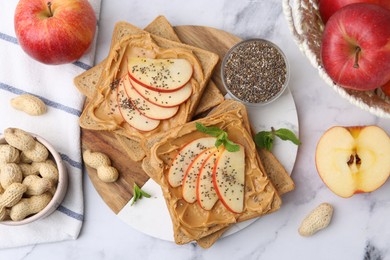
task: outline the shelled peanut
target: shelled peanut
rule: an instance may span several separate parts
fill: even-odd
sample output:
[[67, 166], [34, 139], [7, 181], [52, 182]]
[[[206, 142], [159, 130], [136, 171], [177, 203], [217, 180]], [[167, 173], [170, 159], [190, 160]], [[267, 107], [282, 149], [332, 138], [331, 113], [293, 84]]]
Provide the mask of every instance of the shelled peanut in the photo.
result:
[[29, 216], [37, 213], [47, 206], [54, 194], [58, 183], [58, 170], [54, 161], [49, 158], [49, 152], [44, 145], [39, 142], [32, 136], [28, 133], [20, 129], [14, 128], [8, 128], [4, 130], [4, 136], [6, 143], [0, 145], [0, 221], [7, 220], [19, 221]]
[[119, 175], [118, 170], [115, 168], [111, 166], [111, 161], [109, 157], [105, 154], [100, 152], [91, 152], [90, 150], [86, 150], [83, 154], [83, 159], [84, 161], [88, 166], [97, 170], [97, 175], [100, 180], [107, 183], [114, 182], [118, 179]]

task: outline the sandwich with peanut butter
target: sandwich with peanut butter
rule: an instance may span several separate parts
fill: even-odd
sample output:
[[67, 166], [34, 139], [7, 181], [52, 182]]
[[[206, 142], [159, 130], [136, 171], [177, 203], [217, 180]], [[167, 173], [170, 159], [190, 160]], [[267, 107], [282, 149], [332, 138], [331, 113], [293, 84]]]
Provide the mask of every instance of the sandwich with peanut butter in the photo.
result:
[[174, 229], [174, 238], [176, 243], [181, 244], [213, 237], [211, 245], [230, 225], [276, 211], [281, 205], [280, 195], [265, 172], [255, 147], [250, 130], [246, 124], [247, 118], [245, 107], [237, 101], [224, 101], [220, 107], [228, 107], [232, 109], [223, 111], [218, 109], [206, 117], [172, 129], [168, 134], [151, 139], [147, 144], [150, 150], [143, 162], [143, 170], [161, 186], [170, 214]]
[[194, 113], [218, 59], [217, 55], [201, 49], [171, 41], [153, 35], [134, 27], [135, 34], [130, 33], [120, 39], [111, 50], [93, 96], [85, 108], [80, 118], [81, 127], [93, 130], [109, 130], [140, 143], [157, 133], [166, 131], [173, 127], [183, 124], [191, 119]]

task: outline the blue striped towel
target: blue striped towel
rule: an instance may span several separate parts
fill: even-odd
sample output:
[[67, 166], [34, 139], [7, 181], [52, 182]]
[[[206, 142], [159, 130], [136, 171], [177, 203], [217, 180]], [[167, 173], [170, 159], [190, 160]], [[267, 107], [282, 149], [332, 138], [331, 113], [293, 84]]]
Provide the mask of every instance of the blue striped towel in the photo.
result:
[[[80, 143], [80, 129], [78, 123], [85, 97], [79, 93], [73, 84], [73, 78], [91, 67], [94, 63], [96, 36], [93, 46], [88, 53], [75, 63], [63, 65], [47, 65], [37, 62], [25, 54], [19, 45], [14, 32], [14, 11], [18, 1], [12, 0], [10, 1], [2, 1], [0, 11], [0, 109], [1, 113], [0, 126], [0, 132], [9, 127], [16, 127], [40, 135], [50, 142], [62, 156], [68, 171], [69, 179], [68, 192], [63, 202], [54, 213], [46, 218], [33, 223], [22, 226], [11, 226], [0, 225], [0, 249], [26, 245], [75, 239], [78, 237], [83, 222], [84, 212], [82, 182], [82, 167]], [[16, 96], [24, 93], [28, 93], [38, 96], [46, 103], [48, 110], [46, 114], [36, 117], [30, 116], [11, 107], [10, 100]], [[96, 17], [99, 17], [101, 0], [89, 0], [96, 11]]]

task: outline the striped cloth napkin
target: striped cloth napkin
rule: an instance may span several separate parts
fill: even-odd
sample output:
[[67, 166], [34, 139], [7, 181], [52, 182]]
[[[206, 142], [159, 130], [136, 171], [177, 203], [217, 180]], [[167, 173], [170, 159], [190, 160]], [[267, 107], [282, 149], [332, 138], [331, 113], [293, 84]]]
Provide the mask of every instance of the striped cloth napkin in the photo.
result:
[[[73, 84], [73, 78], [91, 67], [94, 62], [96, 38], [90, 51], [78, 61], [71, 64], [61, 65], [47, 65], [37, 62], [24, 53], [17, 41], [14, 30], [14, 13], [18, 0], [2, 1], [0, 11], [0, 132], [9, 127], [17, 127], [42, 136], [53, 145], [60, 154], [65, 163], [69, 177], [68, 191], [64, 200], [55, 212], [46, 218], [33, 223], [21, 226], [10, 226], [0, 225], [0, 249], [42, 243], [76, 239], [81, 231], [84, 215], [82, 180], [82, 167], [80, 143], [80, 129], [78, 123], [85, 97], [79, 93]], [[48, 108], [47, 113], [41, 116], [33, 117], [12, 108], [9, 101], [16, 96], [25, 93], [29, 93], [37, 96], [45, 102]], [[100, 0], [90, 0], [98, 18], [100, 13]]]

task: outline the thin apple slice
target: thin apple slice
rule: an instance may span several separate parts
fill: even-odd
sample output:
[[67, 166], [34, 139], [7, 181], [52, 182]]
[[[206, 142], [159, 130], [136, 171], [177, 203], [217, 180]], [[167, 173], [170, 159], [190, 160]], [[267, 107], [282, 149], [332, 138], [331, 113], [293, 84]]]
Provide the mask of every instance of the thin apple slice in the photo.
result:
[[115, 120], [119, 122], [123, 120], [124, 119], [122, 116], [120, 110], [119, 112], [118, 99], [117, 100], [118, 95], [117, 88], [112, 88], [109, 97], [109, 104], [110, 110], [109, 115], [113, 117]]
[[317, 170], [321, 178], [331, 191], [342, 197], [350, 197], [356, 193], [376, 191], [388, 179], [390, 172], [390, 140], [386, 132], [377, 126], [347, 127], [336, 126], [331, 128], [324, 133], [317, 145], [315, 158]]
[[134, 58], [128, 58], [128, 71], [131, 78], [138, 83], [145, 87], [155, 91], [166, 92], [171, 92], [179, 89], [185, 86], [186, 83], [191, 79], [193, 71], [192, 64], [185, 59], [162, 59], [140, 58]]
[[214, 148], [210, 148], [203, 151], [197, 156], [195, 158], [189, 166], [187, 170], [183, 179], [182, 190], [183, 199], [187, 202], [189, 203], [193, 203], [197, 200], [196, 191], [197, 181], [199, 173], [203, 164], [209, 156], [211, 154], [215, 152], [216, 151], [216, 147], [212, 147]]
[[241, 213], [244, 208], [244, 196], [245, 174], [245, 154], [244, 147], [240, 145], [239, 151], [235, 152], [230, 152], [225, 149], [221, 155], [216, 161], [216, 164], [213, 171], [213, 181], [214, 187], [217, 193], [219, 198], [226, 208], [230, 211], [234, 213]]
[[171, 187], [178, 187], [182, 184], [184, 176], [189, 166], [195, 158], [197, 156], [204, 150], [215, 146], [216, 138], [214, 137], [203, 137], [192, 141], [188, 143], [180, 149], [178, 153], [173, 160], [170, 168], [167, 175], [168, 182]]
[[201, 208], [205, 210], [211, 210], [215, 204], [218, 200], [218, 196], [215, 190], [213, 183], [213, 168], [214, 170], [216, 160], [219, 158], [224, 150], [224, 147], [216, 151], [210, 155], [208, 157], [205, 161], [202, 166], [197, 180], [196, 191], [197, 200]]
[[125, 90], [123, 81], [121, 80], [117, 87], [117, 98], [118, 108], [121, 115], [126, 122], [131, 126], [141, 131], [150, 131], [158, 127], [160, 121], [156, 120], [150, 119], [142, 115], [133, 105], [129, 99], [127, 95]]
[[161, 107], [154, 104], [143, 98], [132, 86], [128, 74], [122, 79], [124, 86], [127, 95], [136, 109], [142, 114], [150, 119], [161, 120], [167, 119], [172, 117], [178, 112], [179, 106], [172, 107], [166, 108], [168, 107]]
[[135, 90], [144, 98], [150, 102], [158, 106], [163, 107], [172, 107], [177, 106], [183, 103], [188, 100], [192, 93], [192, 85], [189, 81], [184, 87], [172, 92], [161, 92], [152, 90], [145, 87], [130, 78], [130, 81]]

